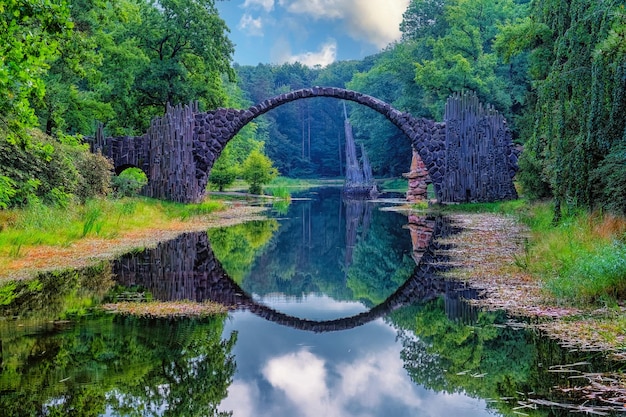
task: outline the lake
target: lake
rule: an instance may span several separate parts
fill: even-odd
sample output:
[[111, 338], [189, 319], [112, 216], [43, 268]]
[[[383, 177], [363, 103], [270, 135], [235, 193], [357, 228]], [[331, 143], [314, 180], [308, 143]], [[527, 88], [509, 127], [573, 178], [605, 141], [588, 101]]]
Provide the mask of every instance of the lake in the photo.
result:
[[[385, 210], [393, 201], [342, 200], [339, 188], [304, 192], [287, 208], [277, 208], [268, 220], [184, 235], [149, 250], [136, 252], [87, 272], [47, 274], [30, 284], [33, 288], [0, 307], [4, 320], [0, 321], [0, 416], [70, 415], [77, 416], [203, 416], [207, 415], [260, 416], [566, 416], [586, 404], [577, 387], [587, 384], [584, 374], [618, 370], [599, 353], [571, 352], [500, 312], [483, 312], [465, 301], [480, 296], [474, 288], [444, 276], [451, 274], [443, 237], [459, 231], [451, 220], [427, 215], [408, 215]], [[210, 318], [155, 319], [99, 313], [91, 308], [101, 301], [123, 299], [217, 301], [233, 307], [227, 315]], [[97, 279], [113, 272], [113, 281]]]

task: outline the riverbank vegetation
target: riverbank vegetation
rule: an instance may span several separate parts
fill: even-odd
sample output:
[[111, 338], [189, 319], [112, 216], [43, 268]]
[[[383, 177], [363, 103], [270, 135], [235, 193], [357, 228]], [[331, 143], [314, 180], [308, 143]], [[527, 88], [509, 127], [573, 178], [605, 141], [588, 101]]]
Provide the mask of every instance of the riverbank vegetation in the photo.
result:
[[17, 210], [7, 210], [0, 212], [0, 217], [3, 229], [0, 233], [0, 281], [29, 278], [37, 272], [58, 269], [86, 267], [105, 259], [111, 259], [131, 250], [153, 246], [160, 241], [173, 238], [180, 233], [228, 225], [261, 218], [260, 213], [266, 209], [260, 206], [246, 206], [240, 202], [211, 200], [198, 204], [184, 204], [161, 201], [145, 198], [127, 198], [118, 200], [105, 199], [91, 200], [84, 205], [63, 209], [39, 205]]
[[624, 359], [626, 326], [623, 285], [625, 275], [623, 249], [626, 238], [624, 231], [626, 219], [611, 214], [580, 212], [567, 214], [558, 226], [552, 225], [553, 203], [528, 203], [522, 200], [511, 202], [449, 206], [443, 209], [460, 228], [460, 232], [449, 237], [443, 243], [451, 244], [453, 278], [468, 281], [473, 287], [482, 289], [483, 297], [475, 303], [492, 310], [503, 309], [515, 317], [521, 317], [522, 325], [536, 327], [571, 349], [600, 350], [610, 352], [615, 358]]
[[513, 259], [514, 266], [531, 275], [542, 284], [546, 295], [554, 300], [557, 304], [575, 306], [615, 306], [626, 297], [626, 218], [608, 212], [577, 210], [565, 214], [558, 224], [553, 223], [554, 203], [542, 202], [532, 203], [522, 200], [509, 202], [451, 206], [444, 208], [445, 212], [475, 213], [486, 212], [504, 214], [516, 219], [528, 228], [528, 233], [521, 233], [523, 251]]

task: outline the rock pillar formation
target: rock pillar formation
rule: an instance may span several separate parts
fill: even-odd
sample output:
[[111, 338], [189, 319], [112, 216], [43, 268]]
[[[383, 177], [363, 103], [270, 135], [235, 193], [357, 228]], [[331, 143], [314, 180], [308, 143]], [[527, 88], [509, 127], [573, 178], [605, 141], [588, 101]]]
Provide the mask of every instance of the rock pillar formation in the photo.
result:
[[407, 201], [414, 203], [427, 200], [427, 186], [431, 181], [424, 163], [415, 149], [412, 149], [412, 160], [410, 172], [403, 174], [403, 177], [407, 178], [409, 183], [408, 186], [408, 190], [406, 196]]

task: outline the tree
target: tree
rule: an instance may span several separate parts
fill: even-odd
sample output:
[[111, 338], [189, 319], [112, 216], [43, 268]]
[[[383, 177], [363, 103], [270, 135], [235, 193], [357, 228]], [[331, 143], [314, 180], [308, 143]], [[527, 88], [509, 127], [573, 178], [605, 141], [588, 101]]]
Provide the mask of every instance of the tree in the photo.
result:
[[261, 194], [263, 185], [268, 183], [274, 179], [278, 175], [278, 171], [273, 166], [272, 161], [259, 150], [253, 150], [243, 164], [242, 169], [242, 174], [243, 178], [249, 185], [249, 192], [253, 194]]
[[507, 39], [514, 40], [508, 50], [511, 54], [528, 53], [530, 75], [533, 87], [529, 100], [534, 106], [528, 109], [528, 120], [532, 122], [532, 135], [526, 144], [520, 163], [525, 169], [522, 176], [523, 186], [536, 195], [545, 195], [548, 189], [556, 199], [555, 219], [559, 217], [561, 203], [570, 207], [582, 206], [591, 209], [598, 207], [626, 212], [625, 190], [623, 180], [626, 175], [623, 152], [626, 135], [626, 87], [624, 81], [626, 72], [624, 38], [626, 34], [626, 17], [623, 2], [615, 0], [599, 2], [591, 0], [577, 0], [569, 2], [551, 0], [532, 4], [530, 17], [512, 24], [503, 30], [503, 46]]
[[443, 116], [445, 102], [451, 93], [466, 90], [471, 90], [477, 93], [481, 101], [491, 103], [508, 118], [514, 101], [509, 90], [504, 64], [492, 48], [492, 44], [499, 30], [499, 26], [518, 16], [524, 9], [512, 0], [451, 0], [445, 2], [442, 9], [433, 9], [444, 13], [434, 20], [445, 20], [444, 30], [434, 35], [428, 43], [432, 57], [427, 57], [416, 62], [415, 81], [425, 89], [424, 106], [430, 109], [433, 115], [439, 118]]
[[443, 9], [445, 4], [445, 0], [412, 0], [403, 15], [403, 20], [400, 26], [403, 41], [418, 40], [434, 35], [445, 26], [445, 19], [443, 19]]
[[[42, 102], [36, 106], [41, 127], [48, 135], [78, 134], [93, 135], [95, 130], [95, 120], [106, 124], [115, 118], [115, 107], [111, 100], [118, 100], [130, 92], [124, 91], [119, 99], [109, 94], [119, 83], [128, 82], [127, 76], [138, 66], [132, 61], [145, 59], [144, 55], [135, 44], [127, 42], [124, 38], [131, 27], [140, 24], [139, 6], [131, 0], [70, 0], [72, 28], [66, 31], [59, 43], [59, 52], [49, 64], [49, 69], [44, 78], [46, 92]], [[125, 51], [127, 59], [121, 60], [116, 51]]]
[[59, 42], [64, 32], [71, 29], [73, 25], [69, 18], [69, 10], [66, 3], [52, 0], [32, 1], [7, 0], [0, 3], [0, 123], [14, 133], [25, 127], [32, 127], [36, 125], [33, 108], [29, 100], [40, 101], [45, 91], [45, 87], [42, 78], [48, 67], [49, 60], [57, 54]]
[[135, 85], [137, 92], [137, 104], [150, 109], [157, 114], [163, 114], [167, 103], [176, 104], [197, 100], [203, 108], [214, 108], [224, 103], [225, 97], [222, 85], [222, 74], [226, 74], [230, 79], [234, 79], [234, 73], [230, 65], [234, 48], [232, 43], [226, 36], [228, 29], [225, 23], [219, 16], [213, 0], [150, 0], [140, 4], [141, 25], [135, 26], [132, 35], [137, 37], [140, 48], [149, 59], [149, 63], [138, 73]]
[[224, 149], [221, 154], [212, 167], [209, 179], [210, 183], [216, 186], [221, 193], [224, 189], [233, 183], [237, 177], [239, 173], [238, 169], [231, 154], [231, 142]]

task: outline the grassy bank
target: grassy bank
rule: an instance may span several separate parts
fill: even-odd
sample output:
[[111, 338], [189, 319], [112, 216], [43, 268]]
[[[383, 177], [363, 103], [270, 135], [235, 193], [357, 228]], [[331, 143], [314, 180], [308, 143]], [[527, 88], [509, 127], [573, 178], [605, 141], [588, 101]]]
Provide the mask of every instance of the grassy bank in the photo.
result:
[[23, 249], [36, 245], [67, 246], [78, 240], [95, 236], [105, 239], [118, 236], [122, 231], [131, 231], [149, 225], [153, 227], [176, 220], [185, 220], [193, 216], [209, 214], [225, 207], [220, 201], [209, 201], [199, 204], [180, 204], [144, 198], [125, 198], [118, 200], [105, 199], [91, 200], [84, 205], [77, 205], [64, 208], [47, 206], [39, 203], [30, 205], [23, 210], [6, 210], [0, 212], [0, 257], [19, 257]]
[[515, 265], [541, 282], [546, 294], [559, 304], [579, 307], [596, 306], [614, 306], [626, 297], [626, 218], [600, 212], [574, 211], [564, 216], [558, 224], [552, 224], [553, 208], [549, 203], [529, 204], [522, 200], [510, 202], [451, 206], [446, 211], [464, 211], [491, 212], [514, 216], [529, 228], [530, 233], [523, 247], [523, 253], [515, 257]]
[[186, 231], [206, 229], [212, 225], [220, 225], [242, 221], [264, 209], [260, 207], [252, 208], [233, 202], [229, 204], [216, 200], [208, 200], [199, 204], [182, 204], [143, 198], [127, 198], [123, 199], [101, 199], [88, 201], [85, 205], [70, 206], [66, 208], [57, 208], [36, 204], [21, 210], [0, 210], [0, 279], [24, 278], [39, 270], [52, 270], [64, 267], [83, 267], [101, 259], [109, 259], [126, 251], [151, 245]]
[[522, 200], [512, 202], [446, 206], [441, 210], [453, 218], [464, 230], [449, 238], [458, 269], [451, 275], [469, 281], [472, 285], [483, 289], [487, 297], [479, 303], [490, 308], [504, 309], [513, 314], [534, 318], [534, 324], [569, 347], [610, 351], [626, 360], [626, 307], [624, 300], [626, 293], [626, 219], [606, 213], [570, 212], [556, 225], [552, 224], [553, 208], [549, 203], [530, 204]]

